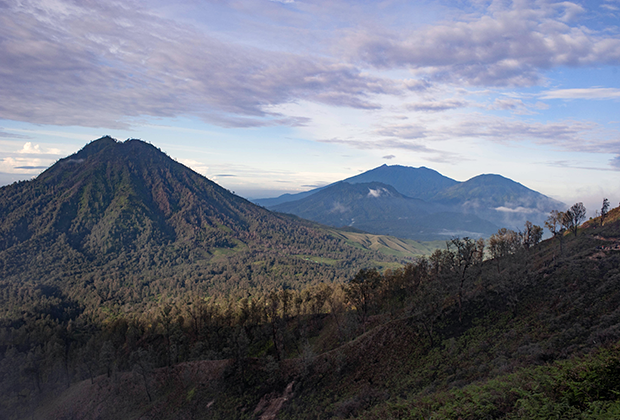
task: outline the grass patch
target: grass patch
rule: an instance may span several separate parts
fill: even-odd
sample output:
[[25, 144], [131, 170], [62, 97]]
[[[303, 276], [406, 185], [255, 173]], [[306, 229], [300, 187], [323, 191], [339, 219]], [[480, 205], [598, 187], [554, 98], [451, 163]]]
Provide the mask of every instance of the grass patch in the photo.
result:
[[329, 265], [332, 266], [336, 264], [340, 260], [328, 258], [315, 256], [305, 255], [294, 255], [294, 257], [300, 258], [304, 260], [313, 262], [319, 264]]
[[332, 235], [340, 239], [344, 239], [349, 245], [359, 249], [374, 250], [390, 256], [394, 256], [402, 258], [412, 258], [431, 255], [437, 248], [445, 248], [445, 241], [440, 240], [436, 241], [422, 242], [409, 239], [405, 239], [384, 235], [378, 235], [356, 232], [351, 232], [329, 228], [328, 232]]

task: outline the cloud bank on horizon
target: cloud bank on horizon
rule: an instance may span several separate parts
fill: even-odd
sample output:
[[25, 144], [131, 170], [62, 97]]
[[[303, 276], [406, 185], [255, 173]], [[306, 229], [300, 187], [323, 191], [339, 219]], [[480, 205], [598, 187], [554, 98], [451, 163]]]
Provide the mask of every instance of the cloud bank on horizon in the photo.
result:
[[[531, 173], [564, 180], [548, 193], [561, 197], [573, 190], [592, 191], [584, 182], [596, 183], [595, 193], [606, 193], [605, 184], [596, 184], [602, 170], [616, 178], [620, 167], [620, 120], [617, 115], [620, 98], [620, 0], [579, 1], [521, 0], [408, 2], [396, 0], [379, 2], [242, 0], [199, 2], [193, 0], [88, 2], [68, 0], [6, 0], [0, 3], [0, 160], [0, 172], [7, 174], [35, 174], [93, 132], [142, 137], [155, 127], [178, 138], [194, 129], [195, 140], [189, 134], [185, 152], [175, 141], [175, 154], [207, 175], [228, 174], [227, 181], [248, 194], [261, 188], [252, 181], [272, 184], [271, 190], [294, 190], [302, 185], [335, 181], [388, 158], [395, 163], [432, 166], [454, 177], [496, 171], [537, 188]], [[218, 164], [196, 157], [200, 146], [221, 157]], [[308, 163], [308, 153], [295, 158], [293, 149], [304, 146], [318, 159]], [[285, 163], [266, 157], [291, 148]], [[256, 160], [242, 154], [251, 144]], [[344, 163], [330, 171], [326, 166], [336, 164], [335, 155]], [[235, 157], [241, 157], [233, 177]]]

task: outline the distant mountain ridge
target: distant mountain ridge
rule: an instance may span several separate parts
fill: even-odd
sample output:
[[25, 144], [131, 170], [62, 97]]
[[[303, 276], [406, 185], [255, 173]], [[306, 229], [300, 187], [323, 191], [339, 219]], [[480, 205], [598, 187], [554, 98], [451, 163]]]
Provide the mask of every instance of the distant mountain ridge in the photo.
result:
[[474, 236], [489, 235], [497, 231], [497, 226], [474, 215], [451, 211], [449, 207], [406, 196], [400, 193], [392, 186], [378, 182], [359, 183], [353, 184], [342, 181], [299, 200], [274, 206], [274, 210], [285, 213], [292, 213], [301, 217], [336, 227], [348, 226], [372, 233], [422, 240], [433, 240], [455, 236]]
[[472, 178], [462, 183], [457, 184], [439, 192], [433, 197], [431, 201], [454, 207], [460, 207], [463, 211], [473, 213], [496, 224], [513, 228], [521, 228], [527, 219], [541, 225], [552, 209], [562, 210], [567, 206], [560, 202], [528, 188], [517, 182], [496, 174], [484, 174]]
[[[458, 182], [426, 167], [416, 168], [397, 165], [384, 165], [330, 185], [299, 194], [288, 194], [275, 198], [254, 201], [275, 211], [293, 214], [335, 227], [351, 226], [374, 233], [385, 234], [419, 240], [433, 240], [456, 235], [461, 236], [485, 237], [493, 233], [500, 227], [521, 229], [526, 220], [542, 225], [550, 210], [564, 208], [564, 204], [499, 175], [489, 174], [480, 175], [464, 182]], [[367, 192], [373, 188], [371, 184], [377, 182], [394, 189], [390, 196], [377, 197], [382, 203], [370, 200], [359, 192], [356, 200], [352, 194], [355, 185], [363, 185]], [[345, 209], [336, 217], [335, 208]], [[414, 206], [412, 199], [420, 200]]]
[[[439, 191], [457, 184], [459, 182], [442, 175], [436, 171], [424, 167], [416, 168], [397, 165], [393, 165], [389, 166], [385, 164], [381, 166], [358, 175], [353, 176], [337, 182], [345, 182], [352, 184], [374, 182], [378, 182], [392, 186], [400, 193], [411, 198], [416, 198], [427, 200]], [[300, 200], [335, 184], [335, 183], [326, 186], [317, 188], [304, 192], [293, 194], [284, 194], [278, 197], [252, 200], [256, 203], [267, 208], [273, 208], [277, 205], [292, 201]]]

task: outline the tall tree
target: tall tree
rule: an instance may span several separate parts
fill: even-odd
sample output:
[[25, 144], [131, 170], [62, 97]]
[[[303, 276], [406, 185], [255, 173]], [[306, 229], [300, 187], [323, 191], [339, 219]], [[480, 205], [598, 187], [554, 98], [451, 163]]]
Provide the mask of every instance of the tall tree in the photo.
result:
[[[459, 280], [458, 287], [458, 292], [459, 322], [462, 322], [462, 303], [466, 279], [468, 278], [468, 270], [474, 265], [482, 262], [484, 242], [477, 242], [465, 236], [463, 239], [457, 238], [453, 238], [448, 244], [448, 251], [452, 245], [457, 249], [454, 252], [454, 261]], [[482, 250], [477, 249], [482, 245]]]
[[489, 239], [489, 250], [492, 258], [496, 260], [498, 271], [499, 273], [501, 271], [500, 263], [501, 259], [513, 254], [521, 247], [521, 237], [517, 232], [504, 228], [500, 228], [497, 233], [492, 235]]
[[563, 226], [563, 221], [565, 218], [565, 213], [557, 210], [552, 210], [549, 215], [545, 222], [545, 226], [550, 230], [554, 237], [558, 238], [560, 246], [560, 256], [562, 253], [562, 245], [565, 229]]
[[600, 213], [601, 226], [603, 226], [605, 218], [606, 218], [608, 212], [609, 206], [609, 201], [606, 197], [605, 199], [604, 197]]
[[133, 372], [142, 378], [146, 394], [149, 402], [152, 402], [152, 398], [149, 383], [154, 369], [151, 352], [146, 350], [139, 348], [130, 355], [130, 359], [133, 364]]
[[525, 226], [525, 230], [523, 233], [523, 244], [526, 249], [528, 249], [533, 246], [537, 245], [541, 240], [543, 235], [543, 231], [542, 227], [535, 225], [529, 221], [526, 221]]
[[347, 301], [355, 307], [358, 318], [365, 333], [366, 324], [375, 300], [375, 293], [381, 284], [382, 276], [375, 268], [371, 269], [361, 269], [349, 282], [345, 290], [345, 294]]
[[585, 207], [582, 202], [579, 202], [574, 204], [571, 208], [566, 211], [562, 220], [562, 224], [566, 229], [572, 231], [576, 237], [579, 225], [585, 220], [587, 211]]
[[437, 249], [431, 256], [428, 261], [422, 257], [418, 262], [411, 265], [411, 269], [406, 268], [412, 275], [419, 276], [417, 282], [417, 292], [412, 295], [411, 313], [415, 321], [426, 333], [428, 337], [430, 346], [433, 347], [435, 343], [435, 327], [436, 323], [441, 317], [445, 308], [453, 302], [452, 286], [450, 280], [452, 274], [450, 269], [453, 265], [453, 253], [447, 250], [441, 250]]
[[113, 345], [111, 341], [107, 340], [103, 344], [99, 353], [99, 362], [100, 366], [106, 370], [107, 376], [109, 378], [112, 372], [112, 367], [115, 360], [115, 350]]

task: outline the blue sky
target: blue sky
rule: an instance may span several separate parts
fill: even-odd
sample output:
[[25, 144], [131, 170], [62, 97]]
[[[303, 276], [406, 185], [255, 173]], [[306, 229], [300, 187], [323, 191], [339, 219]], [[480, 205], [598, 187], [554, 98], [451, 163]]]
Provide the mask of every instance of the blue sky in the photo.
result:
[[245, 197], [259, 198], [306, 190], [354, 175], [386, 163], [431, 168], [460, 181], [484, 173], [498, 173], [570, 205], [581, 200], [593, 211], [606, 196], [615, 207], [620, 197], [620, 0], [582, 1], [329, 1], [127, 1], [6, 0], [0, 3], [0, 185], [33, 177], [60, 158], [75, 152], [92, 140], [108, 134], [118, 139], [137, 138], [149, 141], [189, 167]]

